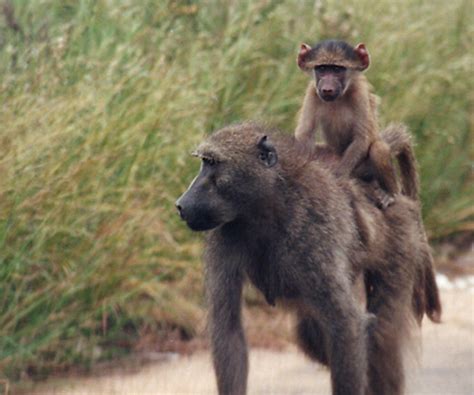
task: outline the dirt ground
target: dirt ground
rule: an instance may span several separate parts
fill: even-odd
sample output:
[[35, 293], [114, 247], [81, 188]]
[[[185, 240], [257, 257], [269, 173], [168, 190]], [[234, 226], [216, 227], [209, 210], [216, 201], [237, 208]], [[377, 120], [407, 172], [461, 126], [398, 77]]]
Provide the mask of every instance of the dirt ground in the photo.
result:
[[[424, 320], [421, 338], [421, 356], [418, 363], [410, 362], [408, 394], [473, 395], [474, 391], [474, 293], [473, 287], [444, 289], [441, 293], [444, 311], [442, 325], [435, 325], [428, 321]], [[215, 383], [209, 353], [204, 350], [188, 356], [169, 354], [164, 357], [164, 361], [147, 365], [134, 372], [117, 371], [97, 377], [55, 379], [39, 385], [22, 388], [21, 394], [48, 395], [66, 394], [70, 395], [115, 394], [119, 395], [130, 394], [216, 394]], [[251, 348], [250, 357], [249, 394], [330, 394], [329, 373], [320, 366], [309, 361], [292, 345], [287, 344], [281, 350], [256, 348]], [[276, 323], [286, 328], [287, 324], [285, 316]]]

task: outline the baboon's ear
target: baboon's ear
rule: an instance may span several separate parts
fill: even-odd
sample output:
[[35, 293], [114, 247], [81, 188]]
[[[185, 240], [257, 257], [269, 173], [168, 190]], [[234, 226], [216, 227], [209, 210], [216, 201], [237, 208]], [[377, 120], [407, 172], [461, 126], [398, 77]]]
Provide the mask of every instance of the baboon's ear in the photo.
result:
[[259, 160], [267, 167], [272, 167], [278, 162], [278, 158], [276, 150], [269, 140], [267, 136], [263, 136], [259, 141], [257, 145], [259, 152]]
[[306, 61], [307, 56], [311, 50], [311, 46], [305, 43], [300, 44], [300, 49], [297, 58], [297, 63], [299, 67], [303, 70], [307, 69], [306, 68]]
[[354, 49], [361, 63], [361, 70], [364, 70], [368, 68], [370, 64], [370, 57], [368, 51], [363, 43], [359, 43]]

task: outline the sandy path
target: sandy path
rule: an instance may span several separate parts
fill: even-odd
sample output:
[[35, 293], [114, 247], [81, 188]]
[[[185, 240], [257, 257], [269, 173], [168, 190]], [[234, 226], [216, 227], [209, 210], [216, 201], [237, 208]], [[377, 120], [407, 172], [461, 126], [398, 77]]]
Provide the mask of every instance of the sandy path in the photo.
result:
[[[442, 292], [442, 299], [444, 310], [444, 324], [434, 325], [427, 321], [423, 322], [422, 343], [423, 354], [420, 367], [415, 367], [410, 370], [409, 394], [474, 395], [474, 294], [473, 290], [447, 290]], [[189, 357], [178, 357], [170, 361], [147, 366], [133, 374], [114, 373], [107, 376], [65, 380], [46, 383], [27, 393], [36, 394], [68, 394], [72, 395], [113, 394], [215, 394], [215, 383], [208, 353], [199, 353]], [[251, 349], [250, 359], [249, 394], [330, 394], [328, 373], [321, 367], [308, 361], [295, 347], [282, 352], [257, 349]]]

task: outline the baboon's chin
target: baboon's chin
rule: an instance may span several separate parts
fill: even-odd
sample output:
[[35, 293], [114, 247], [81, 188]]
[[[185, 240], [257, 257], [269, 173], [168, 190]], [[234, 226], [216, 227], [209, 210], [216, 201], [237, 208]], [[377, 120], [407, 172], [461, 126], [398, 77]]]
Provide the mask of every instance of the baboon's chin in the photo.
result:
[[199, 217], [201, 218], [197, 218], [186, 220], [186, 222], [189, 228], [194, 231], [207, 231], [216, 228], [222, 224], [221, 222], [214, 219], [203, 217]]
[[332, 102], [336, 100], [339, 96], [338, 94], [331, 95], [319, 94], [318, 94], [321, 99], [322, 100], [326, 102]]

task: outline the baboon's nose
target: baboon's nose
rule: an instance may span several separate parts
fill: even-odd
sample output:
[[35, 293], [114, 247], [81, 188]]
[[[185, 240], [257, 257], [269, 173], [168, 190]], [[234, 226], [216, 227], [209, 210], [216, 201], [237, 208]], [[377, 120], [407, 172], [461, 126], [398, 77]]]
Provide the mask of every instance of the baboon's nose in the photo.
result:
[[324, 94], [333, 94], [334, 92], [334, 90], [329, 88], [323, 88], [322, 90]]
[[180, 216], [183, 217], [182, 208], [182, 207], [179, 203], [179, 202], [178, 200], [175, 204], [176, 207]]

